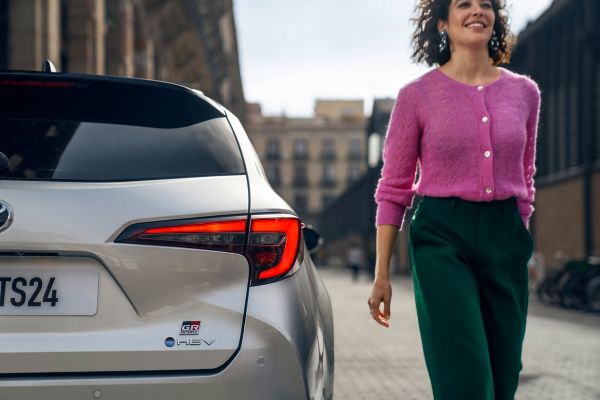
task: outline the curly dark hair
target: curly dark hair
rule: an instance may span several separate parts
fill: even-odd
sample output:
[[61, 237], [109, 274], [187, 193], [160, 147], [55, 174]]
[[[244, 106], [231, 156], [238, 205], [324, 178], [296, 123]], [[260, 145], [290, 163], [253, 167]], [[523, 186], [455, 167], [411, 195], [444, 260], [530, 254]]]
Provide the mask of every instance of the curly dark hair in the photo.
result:
[[[443, 52], [438, 51], [441, 38], [437, 26], [439, 20], [447, 21], [451, 0], [418, 0], [414, 12], [419, 16], [411, 19], [417, 26], [412, 37], [413, 51], [412, 58], [416, 63], [425, 62], [430, 66], [437, 65], [443, 65], [449, 61], [451, 56], [449, 47]], [[488, 46], [489, 53], [494, 65], [505, 64], [509, 63], [512, 50], [516, 43], [516, 38], [511, 32], [509, 26], [505, 0], [491, 0], [495, 16], [494, 28], [499, 41], [499, 47], [495, 51]]]

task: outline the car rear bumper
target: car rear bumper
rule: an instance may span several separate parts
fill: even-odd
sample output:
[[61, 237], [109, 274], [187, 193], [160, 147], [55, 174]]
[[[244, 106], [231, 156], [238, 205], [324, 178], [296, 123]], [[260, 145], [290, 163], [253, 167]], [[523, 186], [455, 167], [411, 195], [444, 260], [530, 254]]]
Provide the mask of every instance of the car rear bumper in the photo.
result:
[[0, 399], [23, 400], [37, 399], [54, 400], [105, 399], [116, 400], [126, 400], [140, 398], [147, 400], [234, 399], [306, 399], [310, 397], [320, 398], [324, 382], [315, 382], [314, 375], [328, 366], [323, 364], [322, 345], [317, 344], [313, 298], [308, 288], [306, 271], [301, 268], [299, 272], [281, 282], [250, 288], [244, 332], [240, 350], [228, 366], [218, 373], [195, 375], [160, 374], [137, 376], [98, 376], [47, 378], [0, 378]]
[[24, 379], [0, 379], [0, 399], [22, 400], [38, 399], [53, 400], [107, 399], [144, 399], [148, 400], [209, 399], [306, 399], [305, 388], [301, 366], [293, 345], [278, 332], [262, 322], [249, 318], [241, 349], [230, 365], [219, 373], [207, 375], [154, 375], [127, 377], [95, 377], [50, 379], [46, 378]]

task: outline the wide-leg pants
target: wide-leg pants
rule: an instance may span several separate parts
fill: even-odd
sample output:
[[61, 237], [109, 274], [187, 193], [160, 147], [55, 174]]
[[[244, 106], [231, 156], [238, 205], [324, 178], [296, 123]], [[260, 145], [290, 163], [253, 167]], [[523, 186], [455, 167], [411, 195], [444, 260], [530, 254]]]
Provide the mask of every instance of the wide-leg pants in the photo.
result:
[[449, 198], [424, 197], [417, 206], [409, 231], [409, 252], [413, 275], [414, 292], [423, 350], [435, 400], [513, 400], [518, 384], [528, 302], [528, 278], [527, 263], [533, 251], [533, 241], [520, 216], [515, 198], [489, 202], [472, 202], [453, 197]]

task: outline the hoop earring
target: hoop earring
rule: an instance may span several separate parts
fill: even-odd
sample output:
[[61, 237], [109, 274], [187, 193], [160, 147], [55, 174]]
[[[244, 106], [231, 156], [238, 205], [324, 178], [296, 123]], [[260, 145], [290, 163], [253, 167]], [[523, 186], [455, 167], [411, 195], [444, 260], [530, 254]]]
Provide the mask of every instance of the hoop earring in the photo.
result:
[[446, 30], [442, 30], [441, 32], [440, 30], [440, 38], [441, 36], [439, 47], [439, 52], [441, 53], [445, 52], [448, 48], [448, 33]]
[[489, 47], [492, 52], [494, 52], [498, 51], [500, 44], [499, 39], [495, 30], [493, 30], [493, 33], [489, 43]]

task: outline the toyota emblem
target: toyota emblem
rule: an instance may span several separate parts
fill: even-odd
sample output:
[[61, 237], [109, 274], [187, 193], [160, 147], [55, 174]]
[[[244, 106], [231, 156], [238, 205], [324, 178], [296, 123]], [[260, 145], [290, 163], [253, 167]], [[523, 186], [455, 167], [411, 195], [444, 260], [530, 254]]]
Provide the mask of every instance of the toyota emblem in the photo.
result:
[[10, 227], [13, 221], [13, 214], [12, 209], [9, 204], [5, 202], [0, 200], [0, 232], [4, 231]]

